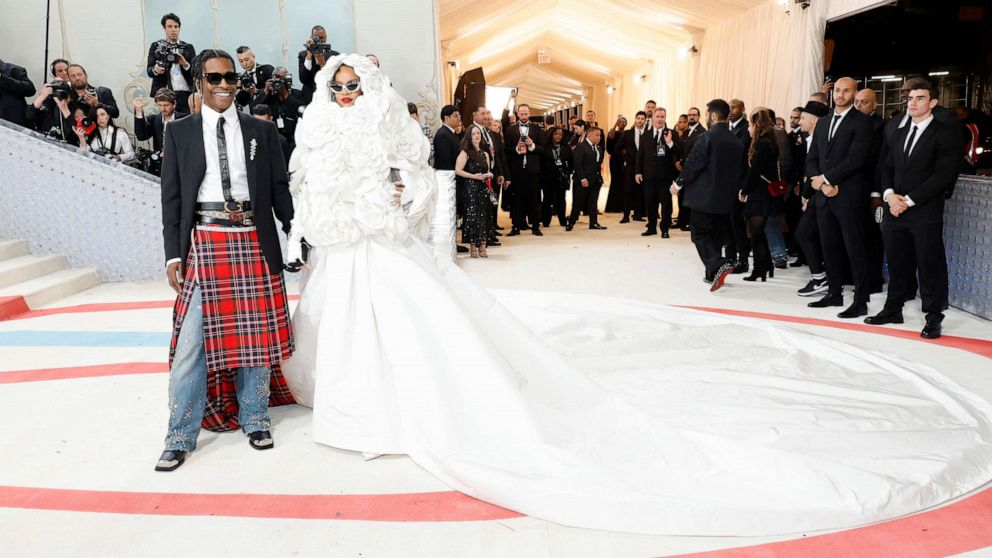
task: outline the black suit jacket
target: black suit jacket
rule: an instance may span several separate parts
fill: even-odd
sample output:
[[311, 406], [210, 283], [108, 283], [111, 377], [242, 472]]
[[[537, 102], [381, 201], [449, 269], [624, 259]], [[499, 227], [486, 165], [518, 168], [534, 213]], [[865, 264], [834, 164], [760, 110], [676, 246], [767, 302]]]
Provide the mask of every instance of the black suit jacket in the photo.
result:
[[[316, 74], [323, 68], [318, 66], [315, 56], [311, 61], [311, 69], [306, 69], [305, 64], [307, 50], [301, 50], [298, 54], [298, 78], [302, 88], [303, 102], [305, 105], [311, 102], [316, 88], [315, 79]], [[334, 56], [340, 53], [331, 49], [330, 56]]]
[[[540, 174], [541, 168], [541, 159], [544, 153], [545, 145], [545, 137], [543, 132], [536, 122], [530, 120], [528, 133], [534, 144], [534, 149], [522, 155], [515, 151], [520, 138], [520, 126], [519, 122], [504, 130], [506, 143], [505, 152], [509, 165], [511, 175], [530, 174]], [[526, 158], [526, 167], [523, 165]]]
[[[96, 107], [104, 107], [113, 119], [119, 117], [120, 113], [117, 103], [112, 92], [109, 88], [100, 86], [94, 86], [96, 93], [98, 103]], [[75, 89], [70, 92], [70, 110], [72, 111], [79, 107], [88, 113], [91, 107], [89, 104], [81, 100]]]
[[745, 150], [741, 141], [730, 131], [726, 122], [715, 123], [703, 136], [698, 139], [693, 149], [686, 158], [683, 170], [676, 183], [684, 189], [684, 202], [688, 207], [701, 212], [717, 215], [728, 215], [737, 207], [739, 191], [745, 171]]
[[588, 141], [583, 140], [574, 147], [573, 154], [573, 188], [582, 188], [581, 181], [587, 179], [590, 187], [594, 187], [603, 183], [602, 170], [604, 151], [600, 146], [598, 156], [595, 151]]
[[[250, 197], [253, 207], [260, 246], [272, 275], [282, 273], [283, 261], [273, 211], [282, 224], [282, 230], [288, 234], [293, 216], [293, 205], [288, 186], [288, 175], [278, 132], [273, 124], [239, 112], [238, 115], [243, 136]], [[201, 113], [168, 124], [165, 135], [165, 146], [161, 178], [164, 248], [166, 260], [181, 258], [185, 267], [190, 247], [191, 233], [195, 225], [196, 201], [201, 183], [206, 171], [206, 159], [203, 140], [203, 121]], [[254, 160], [250, 157], [250, 143], [256, 139], [257, 145]]]
[[434, 151], [434, 169], [439, 170], [454, 171], [457, 158], [460, 151], [460, 138], [451, 130], [443, 124], [435, 134], [433, 139]]
[[[165, 39], [161, 39], [152, 43], [149, 48], [146, 66], [146, 73], [152, 80], [152, 84], [150, 96], [154, 97], [155, 93], [161, 88], [165, 87], [172, 90], [170, 73], [171, 67], [166, 67], [166, 71], [160, 75], [156, 75], [153, 70], [156, 64], [156, 58], [155, 53], [159, 44], [166, 43]], [[177, 44], [179, 50], [190, 65], [189, 69], [180, 68], [182, 74], [186, 81], [190, 91], [195, 91], [194, 80], [192, 73], [192, 63], [196, 55], [196, 51], [192, 44], [180, 41]]]
[[[302, 91], [295, 89], [291, 89], [288, 97], [284, 100], [280, 99], [278, 95], [273, 94], [268, 96], [261, 95], [257, 97], [271, 108], [272, 112], [272, 119], [281, 135], [286, 138], [292, 148], [295, 148], [295, 131], [301, 114], [301, 110], [304, 106]], [[278, 127], [280, 117], [282, 120], [282, 128]]]
[[919, 136], [910, 155], [906, 157], [904, 147], [912, 126], [907, 125], [897, 131], [892, 145], [883, 164], [882, 181], [882, 190], [893, 189], [896, 194], [908, 196], [915, 204], [897, 218], [887, 211], [883, 214], [885, 221], [893, 221], [903, 224], [942, 224], [946, 194], [949, 187], [957, 178], [961, 154], [959, 130], [949, 124], [935, 119]]
[[813, 143], [807, 156], [806, 174], [809, 178], [823, 174], [829, 182], [839, 188], [838, 196], [827, 198], [821, 191], [816, 193], [813, 199], [819, 208], [829, 203], [841, 205], [855, 210], [866, 202], [869, 190], [864, 170], [871, 147], [872, 124], [868, 117], [852, 107], [835, 129], [833, 139], [828, 141], [830, 128], [835, 112], [819, 119], [813, 135]]
[[[504, 177], [508, 176], [508, 171], [504, 144], [501, 134], [493, 132], [487, 129], [483, 134], [483, 143], [486, 144], [486, 148], [491, 150], [490, 154], [493, 159], [493, 172], [495, 177]], [[485, 141], [487, 137], [486, 133], [491, 141], [491, 146], [489, 141]], [[477, 123], [473, 125], [478, 127]]]
[[[138, 141], [144, 141], [152, 138], [154, 150], [157, 151], [161, 150], [164, 144], [164, 133], [165, 127], [160, 113], [148, 115], [143, 118], [135, 118], [134, 122], [135, 126], [135, 136]], [[178, 106], [170, 125], [180, 118], [187, 116], [185, 112], [178, 112]]]
[[26, 116], [27, 104], [24, 97], [35, 95], [36, 90], [34, 84], [29, 79], [25, 68], [9, 63], [1, 63], [0, 68], [0, 119], [6, 120], [25, 127], [30, 126]]
[[689, 129], [684, 137], [679, 141], [677, 156], [678, 154], [678, 160], [682, 162], [684, 167], [684, 162], [686, 158], [699, 138], [706, 133], [706, 128], [701, 123], [696, 126], [695, 130]]
[[254, 70], [246, 72], [254, 77], [254, 81], [256, 88], [256, 93], [253, 97], [249, 92], [239, 89], [236, 97], [236, 101], [239, 106], [253, 106], [259, 103], [264, 98], [263, 94], [266, 82], [272, 77], [274, 70], [273, 65], [262, 65], [256, 64]]
[[[632, 128], [624, 131], [619, 143], [618, 150], [625, 165], [632, 165], [636, 164], [638, 150], [637, 148], [638, 144], [635, 138], [635, 133], [640, 133], [643, 135], [643, 130], [638, 132], [636, 128]], [[642, 142], [644, 137], [641, 137]]]
[[[674, 137], [672, 147], [663, 144], [664, 155], [657, 155], [658, 145], [654, 137], [654, 127], [648, 127], [641, 139], [641, 144], [637, 154], [634, 173], [643, 175], [644, 181], [660, 181], [667, 187], [675, 178], [676, 170], [674, 164], [677, 158], [677, 152]], [[663, 135], [660, 142], [664, 142]]]
[[[749, 150], [751, 142], [751, 137], [749, 129], [749, 124], [747, 118], [743, 117], [741, 120], [731, 132], [741, 142], [745, 149], [745, 151]], [[729, 128], [729, 121], [728, 123], [728, 130]]]

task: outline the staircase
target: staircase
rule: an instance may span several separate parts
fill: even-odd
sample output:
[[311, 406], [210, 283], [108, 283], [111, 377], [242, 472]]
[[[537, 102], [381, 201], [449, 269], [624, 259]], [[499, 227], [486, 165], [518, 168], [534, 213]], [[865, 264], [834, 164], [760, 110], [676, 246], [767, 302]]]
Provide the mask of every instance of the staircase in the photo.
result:
[[65, 297], [95, 286], [102, 282], [97, 269], [91, 268], [71, 269], [62, 255], [47, 255], [35, 256], [28, 254], [27, 243], [21, 240], [0, 240], [0, 320], [5, 320], [29, 310], [43, 306]]

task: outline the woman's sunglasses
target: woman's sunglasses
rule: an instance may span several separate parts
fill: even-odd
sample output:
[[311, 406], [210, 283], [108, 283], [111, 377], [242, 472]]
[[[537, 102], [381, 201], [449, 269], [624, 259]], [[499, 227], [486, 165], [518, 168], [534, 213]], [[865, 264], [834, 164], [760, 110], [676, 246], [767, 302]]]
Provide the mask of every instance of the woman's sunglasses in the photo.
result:
[[236, 85], [238, 82], [238, 75], [234, 72], [220, 73], [210, 72], [202, 74], [209, 84], [216, 86], [220, 84], [222, 80], [227, 82], [230, 85]]
[[344, 84], [335, 81], [331, 81], [327, 84], [330, 90], [336, 93], [341, 93], [345, 92], [352, 93], [359, 91], [361, 88], [361, 84], [360, 80], [352, 80]]

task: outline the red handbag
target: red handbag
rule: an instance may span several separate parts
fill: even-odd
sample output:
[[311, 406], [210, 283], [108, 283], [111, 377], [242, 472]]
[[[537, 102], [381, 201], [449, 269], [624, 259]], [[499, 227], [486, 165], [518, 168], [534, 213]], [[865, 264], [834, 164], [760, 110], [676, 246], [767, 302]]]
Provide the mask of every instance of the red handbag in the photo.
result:
[[780, 197], [786, 194], [789, 189], [788, 183], [782, 178], [781, 173], [780, 162], [776, 161], [777, 165], [778, 179], [774, 181], [770, 181], [762, 175], [762, 177], [767, 183], [768, 191], [772, 197]]

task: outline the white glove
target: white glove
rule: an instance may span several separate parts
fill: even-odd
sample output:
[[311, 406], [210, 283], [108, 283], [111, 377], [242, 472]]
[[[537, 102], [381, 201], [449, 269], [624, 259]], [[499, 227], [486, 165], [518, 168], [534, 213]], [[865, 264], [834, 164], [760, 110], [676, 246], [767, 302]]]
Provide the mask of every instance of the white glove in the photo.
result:
[[294, 263], [302, 260], [302, 244], [299, 240], [295, 240], [291, 238], [288, 244], [288, 252], [287, 259], [289, 264]]

